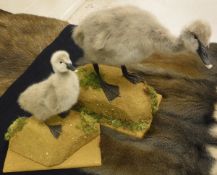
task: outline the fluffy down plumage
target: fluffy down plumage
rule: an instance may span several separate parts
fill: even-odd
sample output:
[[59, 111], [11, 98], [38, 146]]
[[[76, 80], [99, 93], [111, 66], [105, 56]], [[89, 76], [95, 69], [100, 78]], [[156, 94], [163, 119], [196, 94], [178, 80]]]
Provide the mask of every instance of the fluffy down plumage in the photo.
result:
[[[154, 53], [159, 53], [168, 54], [184, 51], [189, 51], [197, 54], [200, 42], [204, 48], [209, 45], [209, 41], [211, 34], [211, 30], [210, 26], [207, 22], [199, 20], [193, 22], [188, 26], [183, 29], [179, 37], [174, 36], [159, 22], [157, 18], [150, 13], [137, 7], [131, 6], [121, 6], [113, 8], [97, 11], [86, 17], [76, 28], [73, 37], [75, 41], [85, 52], [85, 57], [77, 63], [79, 64], [96, 63], [118, 66], [142, 62]], [[205, 61], [205, 65], [211, 66], [209, 61]], [[203, 56], [200, 52], [200, 56], [203, 57]]]
[[66, 64], [73, 65], [67, 52], [63, 51], [58, 51], [53, 54], [51, 58], [51, 62], [54, 73], [50, 75], [47, 79], [41, 82], [34, 84], [29, 87], [19, 96], [18, 101], [22, 109], [29, 112], [34, 115], [34, 117], [41, 121], [44, 121], [53, 116], [58, 114], [69, 110], [77, 101], [79, 94], [79, 81], [77, 76], [75, 72], [67, 68]]

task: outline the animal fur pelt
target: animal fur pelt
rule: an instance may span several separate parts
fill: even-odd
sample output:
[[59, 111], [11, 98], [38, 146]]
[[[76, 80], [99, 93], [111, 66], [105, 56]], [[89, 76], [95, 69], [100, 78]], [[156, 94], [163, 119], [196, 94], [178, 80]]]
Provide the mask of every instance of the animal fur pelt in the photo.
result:
[[28, 65], [30, 65], [32, 61], [42, 50], [54, 40], [61, 31], [68, 23], [54, 19], [43, 18], [41, 21], [41, 17], [30, 15], [22, 14], [18, 14], [14, 15], [10, 13], [0, 10], [0, 54], [1, 52], [0, 59], [0, 63], [1, 67], [0, 72], [0, 96], [4, 92], [11, 82], [16, 79], [20, 75], [21, 75]]
[[[83, 173], [106, 175], [179, 175], [216, 175], [217, 157], [217, 133], [215, 129], [217, 116], [216, 118], [214, 111], [214, 105], [216, 102], [216, 93], [217, 53], [217, 44], [211, 44], [209, 50], [209, 54], [211, 61], [214, 66], [211, 71], [206, 70], [200, 62], [195, 59], [196, 55], [172, 55], [166, 56], [158, 55], [139, 65], [132, 66], [131, 69], [138, 72], [143, 77], [146, 82], [155, 87], [158, 92], [164, 96], [159, 110], [154, 118], [151, 128], [143, 140], [137, 140], [103, 127], [101, 135], [102, 165], [101, 167], [82, 169]], [[14, 72], [12, 79], [16, 78], [16, 71], [20, 73], [18, 70], [24, 70], [30, 61], [26, 57], [29, 53], [24, 50], [19, 58], [23, 60], [24, 64], [19, 64], [16, 54], [7, 59], [9, 68], [16, 60], [18, 68], [13, 70]], [[51, 39], [40, 33], [32, 44], [30, 38], [25, 41], [27, 43], [25, 46], [26, 50], [31, 50], [31, 52], [38, 52], [40, 51], [30, 45], [40, 41], [44, 47]], [[56, 174], [61, 175], [81, 174], [81, 172], [76, 172], [73, 170], [52, 170], [54, 171], [18, 173], [17, 174], [26, 174], [31, 175], [35, 174], [46, 175]], [[25, 32], [31, 32], [25, 29], [34, 30], [34, 25], [26, 20], [25, 24], [23, 23], [22, 29], [16, 32], [17, 35], [23, 36]], [[10, 43], [12, 39], [8, 36], [4, 41], [0, 40], [0, 45]], [[6, 76], [2, 72], [7, 71], [7, 67], [2, 67], [0, 60], [1, 71], [1, 75]], [[63, 24], [58, 20], [52, 28], [57, 28]], [[54, 19], [49, 19], [37, 16], [42, 21], [51, 21]], [[17, 47], [11, 45], [11, 52], [16, 53]], [[4, 16], [10, 16], [16, 18], [16, 15], [8, 14], [4, 12]], [[9, 34], [14, 33], [6, 28], [4, 29]], [[36, 17], [32, 16], [27, 15], [29, 20]], [[15, 21], [16, 25], [19, 29], [19, 21]], [[36, 33], [32, 32], [31, 37], [35, 37]], [[0, 51], [0, 55], [5, 55], [5, 52]], [[0, 12], [0, 20], [2, 17], [2, 12]], [[46, 30], [51, 30], [48, 26]], [[212, 154], [216, 151], [216, 155]]]

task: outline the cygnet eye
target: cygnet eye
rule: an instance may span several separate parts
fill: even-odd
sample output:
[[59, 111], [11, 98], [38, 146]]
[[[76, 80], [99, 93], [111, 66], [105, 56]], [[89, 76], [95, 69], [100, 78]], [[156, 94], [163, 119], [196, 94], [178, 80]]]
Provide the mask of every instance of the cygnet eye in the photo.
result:
[[64, 62], [61, 61], [58, 63], [62, 64]]

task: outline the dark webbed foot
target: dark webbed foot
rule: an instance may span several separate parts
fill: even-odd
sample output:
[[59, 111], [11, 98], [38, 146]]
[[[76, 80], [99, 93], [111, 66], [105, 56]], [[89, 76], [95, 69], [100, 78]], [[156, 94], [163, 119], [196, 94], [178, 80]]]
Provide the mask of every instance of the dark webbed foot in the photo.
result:
[[136, 74], [134, 73], [129, 73], [126, 75], [124, 75], [125, 78], [132, 83], [135, 84], [142, 82], [141, 78]]
[[61, 118], [65, 118], [69, 115], [70, 111], [70, 110], [63, 112], [59, 114], [58, 114]]
[[119, 97], [120, 93], [119, 91], [119, 87], [118, 86], [109, 84], [104, 81], [101, 81], [100, 83], [101, 87], [103, 90], [108, 100], [111, 101], [118, 97]]
[[60, 125], [47, 125], [52, 135], [57, 139], [60, 135], [62, 131], [62, 126]]
[[115, 85], [109, 84], [103, 80], [101, 76], [99, 71], [99, 67], [98, 64], [93, 64], [94, 69], [96, 73], [98, 76], [100, 83], [101, 87], [103, 90], [108, 100], [111, 101], [115, 99], [117, 96], [118, 98], [120, 94], [119, 90], [119, 87]]
[[134, 84], [136, 84], [142, 82], [142, 81], [141, 77], [138, 77], [140, 76], [134, 73], [129, 73], [127, 70], [126, 66], [122, 65], [124, 66], [121, 66], [122, 72], [124, 77], [129, 81]]

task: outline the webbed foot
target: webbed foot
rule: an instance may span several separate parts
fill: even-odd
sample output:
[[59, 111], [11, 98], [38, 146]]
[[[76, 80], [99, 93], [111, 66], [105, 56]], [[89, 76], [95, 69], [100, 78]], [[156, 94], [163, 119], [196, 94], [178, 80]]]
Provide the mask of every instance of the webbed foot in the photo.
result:
[[142, 80], [137, 74], [133, 73], [128, 73], [128, 75], [124, 75], [125, 78], [132, 83], [135, 84], [142, 82]]
[[62, 131], [62, 126], [60, 125], [47, 125], [52, 135], [53, 135], [57, 140], [60, 135]]
[[129, 81], [134, 84], [136, 84], [144, 81], [141, 79], [141, 77], [138, 77], [140, 76], [134, 73], [129, 73], [127, 70], [126, 66], [121, 66], [122, 72], [124, 77]]
[[99, 79], [101, 88], [103, 89], [104, 93], [106, 96], [108, 100], [108, 101], [112, 101], [113, 100], [120, 95], [119, 88], [119, 87], [115, 85], [109, 84], [103, 80], [101, 76], [99, 71], [99, 67], [98, 64], [93, 64], [94, 69]]
[[100, 82], [101, 87], [103, 90], [109, 102], [110, 101], [111, 101], [120, 96], [119, 87], [115, 85], [109, 84], [104, 81]]

